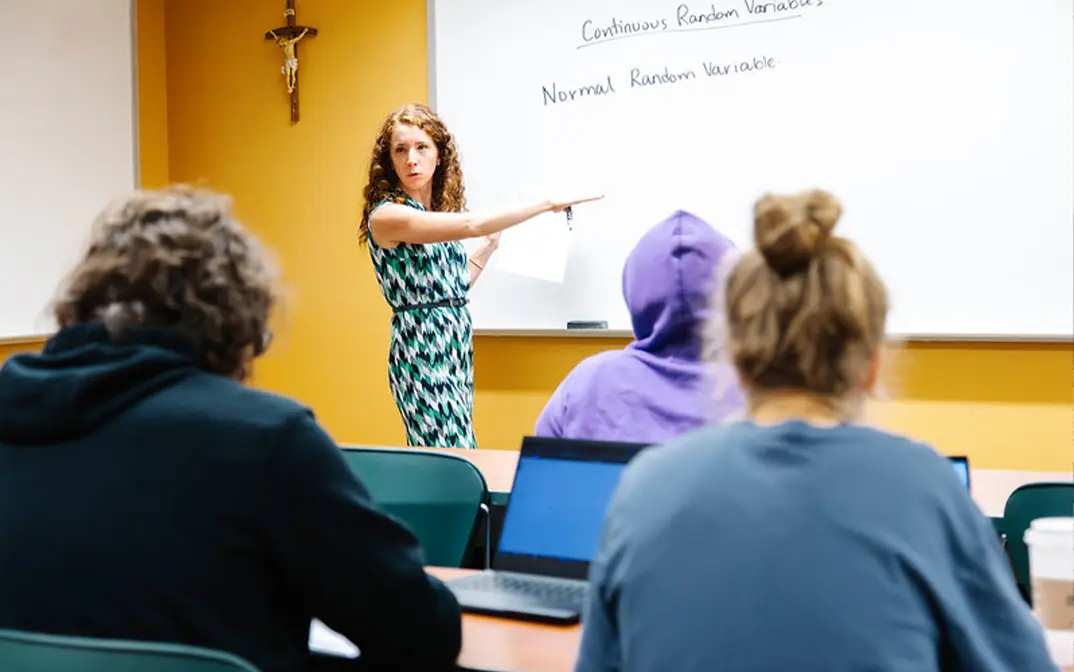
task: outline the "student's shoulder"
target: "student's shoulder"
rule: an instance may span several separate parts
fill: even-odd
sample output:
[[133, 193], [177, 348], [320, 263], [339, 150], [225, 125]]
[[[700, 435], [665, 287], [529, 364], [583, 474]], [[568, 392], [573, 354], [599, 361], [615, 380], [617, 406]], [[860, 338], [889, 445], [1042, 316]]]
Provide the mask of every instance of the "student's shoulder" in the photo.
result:
[[946, 458], [929, 445], [909, 437], [867, 426], [849, 425], [833, 431], [794, 426], [782, 428], [763, 427], [744, 420], [717, 426], [707, 426], [684, 434], [665, 444], [645, 449], [630, 463], [631, 470], [640, 478], [665, 478], [676, 472], [688, 471], [725, 460], [734, 460], [737, 453], [750, 450], [759, 443], [771, 446], [775, 442], [785, 441], [790, 446], [823, 442], [827, 461], [843, 463], [845, 468], [854, 469], [854, 463], [868, 471], [892, 473], [921, 474], [924, 479], [950, 479], [954, 473]]
[[661, 480], [674, 477], [675, 474], [689, 472], [712, 459], [719, 459], [720, 453], [743, 443], [746, 439], [742, 427], [736, 423], [724, 426], [707, 426], [687, 432], [667, 442], [646, 447], [631, 461], [624, 473], [624, 478], [632, 481]]
[[931, 445], [920, 440], [882, 429], [867, 427], [855, 427], [852, 433], [848, 432], [838, 449], [831, 452], [832, 473], [854, 474], [861, 482], [871, 484], [871, 493], [885, 498], [905, 502], [907, 507], [916, 506], [929, 515], [936, 516], [945, 511], [958, 516], [975, 516], [973, 501], [964, 485], [959, 479], [948, 457]]
[[[904, 522], [906, 532], [922, 538], [928, 529], [932, 535], [955, 543], [975, 545], [994, 534], [993, 528], [964, 482], [960, 479], [949, 458], [932, 445], [910, 437], [879, 429], [862, 428], [861, 433], [871, 440], [858, 446], [848, 445], [844, 449], [846, 471], [857, 475], [868, 491], [861, 496], [901, 504], [894, 510]], [[891, 514], [877, 513], [884, 518]]]
[[560, 393], [569, 392], [573, 394], [585, 393], [590, 383], [603, 379], [606, 372], [619, 358], [621, 351], [605, 351], [587, 357], [576, 364], [560, 383], [557, 389]]
[[252, 432], [277, 432], [289, 426], [314, 420], [311, 409], [291, 398], [271, 392], [253, 388], [226, 377], [207, 373], [201, 373], [188, 378], [166, 391], [159, 400], [160, 404], [185, 415], [193, 422], [200, 422], [217, 427]]
[[[934, 447], [917, 439], [888, 430], [867, 426], [848, 427], [850, 455], [858, 458], [880, 463], [888, 467], [902, 467], [908, 469], [920, 469], [924, 468], [947, 475], [954, 473], [948, 460]], [[853, 451], [854, 446], [865, 448], [867, 452]]]
[[619, 350], [610, 350], [591, 355], [580, 361], [571, 372], [571, 374], [580, 376], [597, 374], [604, 368], [614, 364], [622, 358], [623, 353]]
[[693, 430], [670, 441], [646, 447], [633, 457], [622, 474], [609, 508], [609, 516], [617, 521], [636, 520], [640, 512], [654, 512], [653, 501], [660, 500], [660, 510], [673, 509], [681, 504], [683, 498], [689, 496], [683, 484], [692, 481], [696, 474], [713, 472], [714, 462], [719, 462], [725, 452], [740, 441], [737, 428], [711, 426]]

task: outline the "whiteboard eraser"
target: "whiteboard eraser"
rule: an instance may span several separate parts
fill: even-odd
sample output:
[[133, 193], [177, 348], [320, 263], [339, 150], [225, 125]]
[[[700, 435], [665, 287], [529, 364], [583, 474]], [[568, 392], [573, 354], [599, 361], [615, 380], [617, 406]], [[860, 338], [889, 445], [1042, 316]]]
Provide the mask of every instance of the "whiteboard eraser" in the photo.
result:
[[572, 321], [568, 321], [567, 325], [567, 329], [571, 330], [574, 329], [584, 329], [588, 330], [601, 329], [607, 329], [608, 327], [607, 321], [586, 321], [574, 320]]

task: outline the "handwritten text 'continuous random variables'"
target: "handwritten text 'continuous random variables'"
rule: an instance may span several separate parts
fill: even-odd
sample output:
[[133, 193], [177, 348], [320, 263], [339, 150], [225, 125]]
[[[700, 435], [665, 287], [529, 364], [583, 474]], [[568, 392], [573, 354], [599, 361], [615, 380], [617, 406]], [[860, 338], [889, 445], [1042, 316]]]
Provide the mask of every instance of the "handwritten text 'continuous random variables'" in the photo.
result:
[[825, 4], [825, 0], [782, 0], [775, 2], [764, 2], [760, 0], [743, 0], [737, 4], [694, 6], [685, 3], [679, 4], [666, 15], [658, 15], [655, 11], [653, 16], [625, 19], [615, 17], [605, 20], [585, 19], [581, 25], [582, 42], [576, 48], [583, 48], [627, 38], [665, 33], [711, 30], [752, 25], [800, 18], [802, 11], [820, 7]]

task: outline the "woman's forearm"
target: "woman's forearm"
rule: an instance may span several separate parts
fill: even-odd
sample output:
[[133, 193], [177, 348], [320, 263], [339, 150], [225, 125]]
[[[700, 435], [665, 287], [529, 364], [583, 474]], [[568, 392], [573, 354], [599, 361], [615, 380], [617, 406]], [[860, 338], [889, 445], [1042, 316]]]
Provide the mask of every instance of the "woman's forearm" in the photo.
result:
[[472, 261], [477, 263], [482, 270], [490, 259], [495, 249], [492, 245], [486, 244], [481, 244], [470, 257]]
[[550, 212], [553, 204], [549, 201], [541, 201], [541, 202], [513, 209], [485, 214], [473, 213], [470, 225], [474, 237], [496, 233], [521, 223], [546, 212]]
[[481, 245], [468, 259], [468, 264], [470, 275], [470, 281], [469, 286], [472, 288], [481, 274], [490, 259], [495, 249], [492, 245]]

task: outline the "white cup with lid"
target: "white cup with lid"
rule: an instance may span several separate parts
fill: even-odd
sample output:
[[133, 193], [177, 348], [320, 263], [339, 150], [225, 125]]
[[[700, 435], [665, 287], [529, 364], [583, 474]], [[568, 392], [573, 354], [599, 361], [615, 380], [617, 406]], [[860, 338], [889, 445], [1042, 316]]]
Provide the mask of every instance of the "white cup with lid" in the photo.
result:
[[1030, 578], [1034, 613], [1043, 626], [1049, 648], [1057, 664], [1067, 667], [1074, 666], [1074, 517], [1048, 517], [1034, 520], [1023, 537], [1028, 549]]

